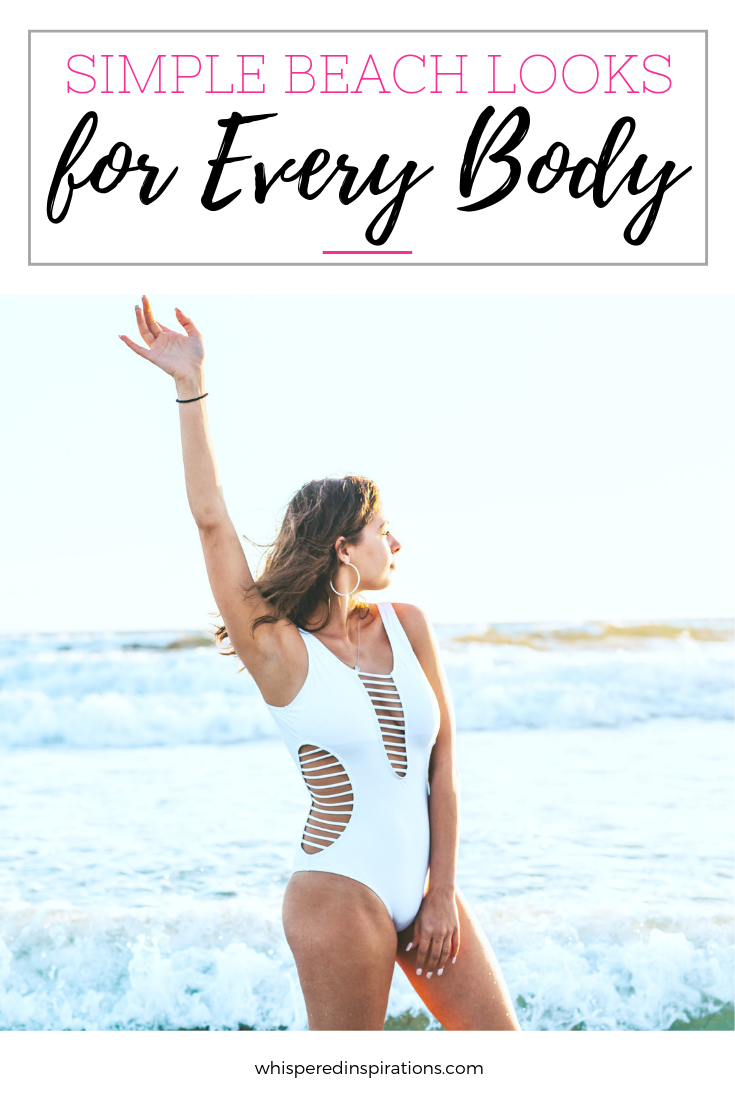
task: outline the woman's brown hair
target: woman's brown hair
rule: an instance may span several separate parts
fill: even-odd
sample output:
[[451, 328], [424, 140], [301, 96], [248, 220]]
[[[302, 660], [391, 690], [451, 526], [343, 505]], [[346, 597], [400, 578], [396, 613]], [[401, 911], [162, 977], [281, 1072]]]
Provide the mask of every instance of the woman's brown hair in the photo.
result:
[[[274, 614], [259, 617], [253, 622], [252, 630], [265, 623], [275, 623], [284, 618], [289, 619], [298, 627], [318, 630], [326, 625], [329, 616], [330, 582], [339, 566], [334, 544], [341, 535], [349, 545], [359, 542], [363, 530], [380, 507], [379, 491], [373, 480], [349, 474], [343, 478], [313, 480], [303, 485], [289, 502], [278, 534], [268, 550], [262, 570], [255, 583], [260, 595], [273, 605]], [[215, 636], [220, 647], [228, 637], [225, 626], [216, 628]], [[314, 615], [321, 604], [325, 609], [322, 622], [314, 624]], [[231, 646], [224, 654], [234, 654]]]

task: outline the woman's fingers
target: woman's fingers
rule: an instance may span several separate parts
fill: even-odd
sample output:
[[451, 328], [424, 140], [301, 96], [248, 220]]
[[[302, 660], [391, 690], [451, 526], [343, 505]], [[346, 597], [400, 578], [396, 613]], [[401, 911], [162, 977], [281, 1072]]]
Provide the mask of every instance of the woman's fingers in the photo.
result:
[[444, 938], [437, 962], [437, 976], [440, 976], [449, 962], [452, 949], [452, 936], [448, 936]]
[[431, 956], [432, 944], [432, 939], [426, 936], [420, 946], [417, 956], [417, 975], [422, 975], [426, 976], [429, 970], [429, 961]]
[[149, 301], [147, 296], [143, 295], [142, 298], [144, 319], [148, 329], [152, 335], [154, 340], [161, 333], [161, 328], [155, 320], [153, 316]]
[[133, 351], [145, 359], [150, 360], [150, 355], [148, 349], [133, 342], [130, 338], [125, 335], [120, 335], [120, 339]]
[[186, 315], [176, 306], [175, 311], [178, 320], [188, 335], [198, 334], [196, 327], [190, 318]]
[[141, 337], [149, 346], [153, 343], [155, 338], [149, 329], [146, 322], [144, 313], [141, 307], [136, 305], [135, 310], [136, 320]]
[[443, 974], [446, 967], [451, 963], [455, 963], [459, 950], [460, 939], [459, 928], [455, 929], [445, 935], [438, 932], [432, 935], [414, 930], [413, 940], [406, 947], [406, 951], [417, 950], [416, 961], [416, 975], [422, 975], [427, 979]]
[[414, 929], [413, 940], [407, 948], [407, 952], [412, 946], [416, 953], [416, 974], [421, 975], [423, 971], [426, 953], [428, 946], [428, 942], [422, 942], [422, 937], [419, 929], [415, 925]]
[[426, 965], [426, 979], [430, 978], [436, 973], [442, 954], [445, 939], [439, 934], [432, 937], [430, 950], [427, 956]]
[[455, 963], [459, 947], [459, 932], [456, 928], [453, 932], [445, 935], [438, 933], [430, 936], [425, 934], [419, 938], [415, 932], [413, 942], [407, 949], [418, 946], [416, 961], [416, 975], [424, 975], [427, 979], [442, 974], [450, 962]]
[[418, 944], [419, 944], [416, 961], [416, 975], [426, 975], [430, 967], [430, 962], [432, 958], [432, 938], [426, 935], [422, 935]]

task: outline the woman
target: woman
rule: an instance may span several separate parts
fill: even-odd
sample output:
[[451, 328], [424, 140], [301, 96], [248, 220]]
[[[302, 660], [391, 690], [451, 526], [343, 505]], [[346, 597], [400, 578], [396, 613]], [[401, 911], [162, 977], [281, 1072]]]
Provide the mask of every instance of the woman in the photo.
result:
[[513, 1007], [491, 947], [455, 883], [458, 820], [451, 703], [432, 630], [420, 610], [410, 605], [367, 605], [356, 598], [359, 586], [374, 592], [389, 586], [400, 544], [389, 530], [375, 485], [357, 476], [309, 483], [293, 497], [263, 572], [255, 584], [224, 502], [209, 436], [201, 336], [190, 319], [176, 309], [185, 336], [156, 323], [146, 297], [135, 316], [145, 347], [122, 335], [125, 345], [172, 376], [177, 387], [187, 495], [199, 531], [210, 583], [224, 626], [219, 632], [254, 677], [313, 798], [283, 905], [284, 929], [297, 966], [311, 1030], [379, 1030], [383, 1028], [394, 962], [398, 962], [430, 1011], [450, 1030], [518, 1030]]

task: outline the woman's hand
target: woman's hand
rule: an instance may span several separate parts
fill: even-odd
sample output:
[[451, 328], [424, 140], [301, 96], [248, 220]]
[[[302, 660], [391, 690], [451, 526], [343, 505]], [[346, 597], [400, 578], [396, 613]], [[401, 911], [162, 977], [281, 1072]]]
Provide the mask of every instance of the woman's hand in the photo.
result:
[[423, 900], [414, 922], [412, 940], [407, 948], [418, 947], [416, 962], [417, 966], [417, 975], [425, 975], [427, 979], [435, 972], [439, 975], [450, 960], [454, 963], [459, 950], [459, 920], [454, 891], [435, 889], [430, 888]]
[[192, 321], [176, 307], [176, 318], [185, 330], [185, 336], [155, 322], [147, 296], [142, 296], [143, 308], [136, 306], [136, 318], [140, 334], [147, 347], [142, 347], [123, 335], [119, 337], [128, 347], [145, 359], [153, 363], [175, 379], [178, 384], [200, 374], [204, 358], [204, 351], [202, 338]]

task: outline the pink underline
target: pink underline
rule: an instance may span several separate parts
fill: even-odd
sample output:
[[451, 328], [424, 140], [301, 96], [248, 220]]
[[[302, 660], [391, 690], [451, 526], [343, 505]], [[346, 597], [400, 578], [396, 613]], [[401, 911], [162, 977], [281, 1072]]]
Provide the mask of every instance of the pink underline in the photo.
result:
[[412, 250], [323, 250], [323, 255], [412, 255]]

